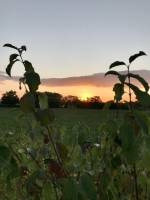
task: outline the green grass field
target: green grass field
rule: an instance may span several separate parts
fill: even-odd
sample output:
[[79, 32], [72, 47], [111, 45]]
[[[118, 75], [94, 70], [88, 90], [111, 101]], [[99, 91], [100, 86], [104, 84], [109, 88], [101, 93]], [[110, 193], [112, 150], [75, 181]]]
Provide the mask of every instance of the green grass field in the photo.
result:
[[[68, 125], [73, 125], [80, 122], [81, 123], [86, 125], [90, 127], [94, 127], [99, 126], [99, 125], [104, 119], [105, 118], [110, 118], [114, 116], [116, 112], [117, 111], [109, 111], [103, 110], [85, 109], [65, 109], [60, 108], [56, 109], [53, 109], [55, 116], [55, 123], [62, 125], [65, 125], [70, 126]], [[20, 117], [21, 113], [19, 108], [0, 108], [0, 127], [7, 126], [7, 127], [12, 124], [13, 126], [14, 124], [15, 123], [22, 123], [22, 121]]]
[[[94, 134], [98, 135], [99, 133], [99, 128], [104, 120], [108, 119], [112, 119], [116, 113], [116, 111], [97, 110], [87, 109], [53, 109], [53, 110], [55, 116], [55, 120], [53, 124], [53, 128], [57, 129], [58, 134], [62, 134], [65, 133], [65, 137], [72, 136], [72, 140], [75, 137], [75, 135], [74, 137], [75, 132], [83, 131], [85, 135], [93, 137]], [[31, 118], [25, 114], [25, 115], [21, 112], [19, 108], [0, 108], [0, 136], [1, 142], [6, 142], [11, 139], [12, 137], [14, 141], [18, 141], [18, 145], [17, 145], [19, 148], [19, 142], [21, 145], [23, 140], [26, 145], [32, 143], [29, 139], [29, 134], [33, 134], [35, 136], [40, 139], [40, 134], [38, 134], [40, 130], [37, 130], [37, 128], [34, 128], [34, 121], [32, 115]], [[33, 132], [34, 133], [30, 133], [30, 130], [32, 126]], [[6, 137], [8, 134], [8, 138]]]
[[[117, 125], [123, 118], [125, 111], [109, 110], [76, 109], [53, 109], [55, 116], [55, 120], [50, 127], [50, 133], [53, 137], [58, 147], [56, 146], [61, 153], [66, 169], [70, 171], [74, 175], [76, 175], [78, 171], [84, 175], [79, 178], [91, 178], [93, 173], [95, 177], [99, 175], [99, 172], [105, 163], [109, 170], [109, 175], [104, 173], [104, 178], [107, 178], [108, 184], [112, 177], [123, 177], [123, 179], [118, 179], [117, 183], [119, 186], [123, 184], [123, 188], [130, 184], [123, 183], [124, 176], [128, 178], [128, 173], [126, 176], [117, 168], [122, 158], [120, 155], [114, 159], [114, 154], [112, 154], [112, 150], [116, 153], [120, 152], [120, 145], [116, 151], [117, 143], [115, 139], [117, 134]], [[34, 119], [32, 115], [25, 114], [18, 108], [0, 108], [0, 142], [1, 148], [4, 152], [2, 152], [0, 157], [1, 165], [3, 166], [0, 178], [0, 199], [5, 200], [17, 200], [22, 199], [27, 196], [32, 189], [32, 184], [41, 173], [47, 173], [47, 165], [43, 162], [50, 158], [56, 159], [51, 143], [48, 144], [44, 142], [44, 134], [48, 132], [44, 127], [40, 126], [38, 122]], [[17, 178], [21, 171], [22, 167], [27, 166], [30, 170], [26, 177], [21, 177], [25, 185], [24, 193], [20, 193], [18, 189], [15, 191], [17, 180], [22, 180]], [[42, 192], [46, 190], [46, 195], [48, 192], [48, 198], [38, 198], [41, 200], [48, 200], [50, 195], [52, 200], [56, 199], [52, 185], [48, 185], [48, 189], [46, 184], [41, 186]], [[18, 166], [14, 162], [7, 163], [7, 159], [4, 157], [8, 155], [3, 146], [7, 146], [11, 153], [17, 161]], [[146, 165], [150, 157], [149, 155], [149, 151], [145, 150], [146, 154], [142, 155], [146, 155], [141, 162], [149, 169], [149, 163]], [[70, 181], [66, 187], [66, 182], [64, 180], [63, 185], [67, 192], [76, 187], [70, 187]], [[130, 142], [130, 136], [128, 136], [128, 126], [124, 132]], [[136, 155], [136, 151], [128, 151], [132, 156]], [[91, 181], [89, 186], [95, 188], [95, 184]], [[112, 120], [118, 115], [116, 123]], [[36, 198], [27, 198], [25, 199], [34, 200]], [[96, 194], [94, 189], [91, 194]], [[117, 172], [115, 175], [114, 171], [114, 167]], [[75, 199], [70, 196], [69, 200]], [[87, 194], [89, 190], [86, 187]], [[87, 172], [91, 175], [90, 176], [86, 174]], [[131, 183], [129, 179], [127, 183]], [[97, 200], [96, 196], [93, 200]], [[118, 200], [118, 197], [113, 199]], [[139, 178], [138, 182], [141, 183]], [[40, 169], [38, 164], [40, 163]], [[7, 197], [4, 199], [4, 195]], [[8, 185], [9, 187], [9, 193], [8, 190]]]

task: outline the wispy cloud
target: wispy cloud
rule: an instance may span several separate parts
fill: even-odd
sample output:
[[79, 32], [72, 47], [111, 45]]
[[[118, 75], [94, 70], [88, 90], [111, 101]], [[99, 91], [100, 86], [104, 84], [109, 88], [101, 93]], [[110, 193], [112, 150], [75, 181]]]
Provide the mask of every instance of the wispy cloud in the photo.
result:
[[[104, 73], [97, 73], [92, 75], [86, 76], [73, 77], [61, 78], [54, 78], [42, 79], [42, 84], [48, 86], [53, 87], [60, 86], [58, 87], [69, 86], [86, 86], [103, 87], [110, 87], [115, 83], [116, 79], [116, 77], [114, 76], [105, 76]], [[149, 83], [150, 81], [150, 71], [148, 70], [137, 70], [139, 71], [134, 71], [134, 73], [138, 74], [145, 78]], [[125, 71], [120, 72], [123, 73], [125, 73]]]
[[[97, 73], [92, 75], [86, 76], [71, 77], [61, 78], [50, 78], [42, 79], [41, 81], [43, 86], [52, 87], [63, 87], [80, 86], [84, 86], [101, 87], [112, 87], [116, 80], [116, 77], [114, 76], [104, 76], [104, 73]], [[4, 81], [9, 80], [18, 81], [19, 79], [19, 77], [15, 76], [11, 77], [11, 78], [3, 73], [5, 72], [0, 71], [0, 82], [2, 85]], [[150, 83], [150, 70], [136, 70], [138, 71], [133, 71], [133, 72], [142, 76], [143, 77]], [[120, 72], [123, 73], [125, 73], [125, 71]]]

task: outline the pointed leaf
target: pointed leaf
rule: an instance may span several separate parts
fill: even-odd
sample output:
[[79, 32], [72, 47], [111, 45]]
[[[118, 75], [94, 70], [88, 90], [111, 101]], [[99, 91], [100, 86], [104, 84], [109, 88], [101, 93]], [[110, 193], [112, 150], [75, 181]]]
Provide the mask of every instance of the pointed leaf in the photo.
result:
[[4, 145], [0, 144], [0, 168], [3, 167], [4, 167], [8, 164], [10, 156], [10, 152], [9, 148]]
[[115, 97], [113, 98], [117, 101], [115, 102], [119, 102], [121, 100], [124, 93], [124, 85], [120, 83], [116, 83], [113, 88], [113, 90], [115, 93]]
[[35, 102], [34, 95], [30, 93], [26, 93], [28, 94], [23, 95], [21, 99], [20, 100], [20, 106], [22, 111], [25, 112], [33, 112], [35, 107]]
[[53, 185], [52, 187], [51, 182], [48, 182], [44, 184], [42, 188], [42, 192], [43, 200], [53, 200], [54, 196], [53, 195]]
[[50, 109], [42, 109], [44, 110], [39, 109], [34, 113], [37, 120], [38, 121], [39, 121], [42, 126], [46, 126], [52, 122], [53, 122], [55, 118], [54, 115], [53, 111]]
[[132, 55], [129, 59], [129, 63], [131, 63], [137, 58], [141, 56], [147, 55], [146, 54], [146, 53], [142, 51], [139, 51], [139, 53]]
[[19, 87], [20, 91], [22, 88], [22, 84], [25, 84], [25, 78], [23, 77], [22, 76], [19, 80]]
[[32, 63], [26, 60], [22, 63], [24, 63], [26, 73], [27, 72], [34, 72], [34, 67], [33, 69]]
[[48, 108], [48, 97], [46, 93], [38, 93], [38, 97], [39, 103], [41, 109], [45, 109]]
[[118, 76], [119, 79], [121, 83], [124, 83], [125, 79], [126, 79], [127, 75], [123, 75], [117, 72], [118, 71], [111, 70], [107, 72], [106, 71], [105, 76], [110, 75], [114, 75]]
[[144, 81], [146, 80], [137, 74], [135, 74], [129, 73], [129, 77], [135, 78], [136, 79], [142, 84], [145, 89], [145, 90], [147, 93], [149, 89], [149, 85], [148, 85], [147, 81]]
[[139, 153], [139, 148], [140, 146], [138, 142], [137, 141], [137, 137], [135, 132], [134, 131], [134, 122], [131, 122], [131, 119], [126, 117], [124, 120], [124, 121], [120, 128], [120, 135], [122, 147], [123, 154], [127, 160], [130, 164], [135, 162], [135, 161], [139, 159], [140, 151]]
[[86, 174], [82, 176], [81, 176], [80, 180], [80, 184], [81, 192], [83, 193], [84, 197], [84, 199], [96, 200], [97, 199], [96, 196], [96, 191], [95, 187], [94, 180], [92, 180], [92, 177], [87, 174]]
[[35, 92], [38, 88], [41, 82], [40, 81], [40, 77], [38, 73], [32, 72], [28, 72], [30, 73], [26, 72], [24, 75], [24, 76], [26, 80], [26, 84], [28, 85], [30, 92]]
[[68, 160], [69, 151], [68, 153], [67, 145], [66, 147], [64, 144], [63, 144], [59, 142], [57, 142], [56, 145], [57, 150], [63, 162]]
[[17, 59], [15, 60], [14, 60], [8, 64], [6, 69], [6, 73], [11, 77], [11, 72], [12, 66], [13, 66], [15, 62], [20, 61]]
[[15, 46], [11, 44], [7, 43], [2, 46], [4, 47], [9, 47], [17, 50], [19, 49]]
[[11, 54], [9, 59], [10, 61], [10, 63], [16, 59], [19, 55], [17, 54]]
[[67, 178], [69, 179], [64, 180], [63, 187], [63, 195], [62, 200], [78, 200], [78, 186], [75, 180], [76, 179], [71, 178]]
[[110, 69], [114, 67], [122, 65], [127, 65], [123, 62], [121, 61], [116, 61], [112, 63], [109, 68]]
[[107, 72], [106, 71], [105, 76], [110, 75], [114, 75], [119, 76], [120, 74], [116, 71], [111, 70]]
[[137, 100], [144, 106], [149, 107], [150, 105], [150, 95], [146, 92], [141, 91], [139, 88], [132, 84], [126, 83], [125, 84], [127, 85], [131, 88], [136, 96]]
[[27, 49], [25, 45], [22, 45], [21, 47], [22, 51], [26, 51]]
[[118, 77], [121, 83], [124, 84], [125, 81], [127, 77], [127, 75], [119, 75]]
[[141, 111], [135, 110], [134, 109], [133, 114], [137, 122], [145, 134], [148, 135], [149, 130], [149, 126], [148, 117], [146, 113]]

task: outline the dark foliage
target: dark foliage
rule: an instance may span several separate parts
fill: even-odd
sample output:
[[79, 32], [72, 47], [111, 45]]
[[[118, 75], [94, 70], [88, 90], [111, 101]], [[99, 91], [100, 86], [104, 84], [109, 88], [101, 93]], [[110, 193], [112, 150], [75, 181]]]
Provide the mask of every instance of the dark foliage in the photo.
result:
[[3, 94], [1, 100], [1, 104], [8, 106], [12, 106], [12, 107], [19, 103], [19, 99], [16, 93], [17, 92], [12, 90], [10, 91], [9, 91]]

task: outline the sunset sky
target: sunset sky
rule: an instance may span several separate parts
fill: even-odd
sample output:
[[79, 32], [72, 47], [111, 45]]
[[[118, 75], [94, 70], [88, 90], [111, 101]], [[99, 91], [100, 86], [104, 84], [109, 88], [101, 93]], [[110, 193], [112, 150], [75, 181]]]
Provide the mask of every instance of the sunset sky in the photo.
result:
[[[130, 55], [136, 53], [140, 50], [145, 51], [149, 56], [150, 52], [150, 0], [25, 0], [0, 0], [0, 46], [6, 43], [11, 43], [20, 46], [24, 44], [29, 48], [24, 57], [32, 62], [37, 72], [44, 78], [61, 78], [66, 77], [90, 75], [101, 72], [106, 72], [110, 64], [116, 60], [122, 60], [126, 61]], [[45, 88], [46, 90], [59, 92], [65, 94], [71, 94], [81, 96], [99, 95], [106, 100], [112, 97], [112, 87], [93, 87], [80, 85], [80, 86], [69, 86], [59, 87], [50, 86]], [[150, 69], [150, 56], [140, 58], [133, 64], [132, 69]], [[8, 56], [12, 51], [6, 48], [0, 48], [0, 71], [4, 71], [8, 60]], [[1, 86], [0, 93], [10, 89], [16, 89], [16, 84], [6, 80]], [[19, 76], [23, 73], [23, 66], [15, 65], [11, 74]]]

